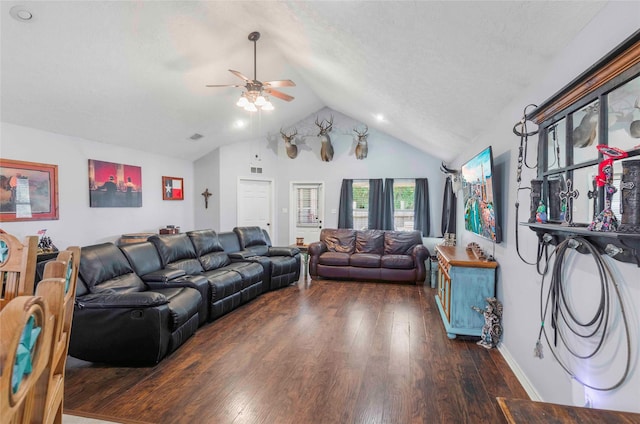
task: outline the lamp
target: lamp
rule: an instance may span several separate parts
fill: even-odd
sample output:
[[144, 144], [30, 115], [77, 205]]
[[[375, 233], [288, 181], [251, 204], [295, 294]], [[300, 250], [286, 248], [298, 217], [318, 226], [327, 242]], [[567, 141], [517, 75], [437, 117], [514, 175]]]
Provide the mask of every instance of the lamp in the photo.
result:
[[242, 107], [247, 111], [254, 112], [260, 109], [261, 110], [269, 111], [274, 110], [273, 104], [269, 100], [268, 96], [262, 94], [262, 90], [250, 90], [242, 93], [236, 104], [238, 107]]

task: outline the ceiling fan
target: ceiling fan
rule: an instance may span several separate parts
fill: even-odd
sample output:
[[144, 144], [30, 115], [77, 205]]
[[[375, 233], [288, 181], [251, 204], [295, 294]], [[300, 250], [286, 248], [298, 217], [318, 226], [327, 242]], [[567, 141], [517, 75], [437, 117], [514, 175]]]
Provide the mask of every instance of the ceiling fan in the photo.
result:
[[269, 95], [285, 101], [292, 101], [294, 97], [277, 90], [273, 87], [291, 87], [296, 85], [292, 80], [278, 80], [263, 82], [257, 80], [256, 63], [256, 43], [260, 37], [260, 33], [256, 31], [249, 34], [248, 39], [254, 43], [254, 77], [252, 80], [239, 72], [231, 69], [228, 71], [244, 81], [244, 84], [215, 85], [206, 85], [206, 87], [237, 87], [244, 88], [245, 90], [236, 104], [240, 107], [244, 107], [248, 111], [257, 111], [259, 108], [263, 110], [273, 110], [273, 106], [269, 100]]

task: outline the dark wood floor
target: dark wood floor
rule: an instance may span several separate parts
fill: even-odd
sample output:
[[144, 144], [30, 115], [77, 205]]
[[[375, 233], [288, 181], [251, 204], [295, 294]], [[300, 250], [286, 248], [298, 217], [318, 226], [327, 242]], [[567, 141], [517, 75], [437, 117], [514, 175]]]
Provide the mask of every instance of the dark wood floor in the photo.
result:
[[95, 365], [70, 358], [67, 367], [65, 409], [108, 417], [156, 423], [497, 423], [504, 421], [495, 397], [529, 398], [499, 353], [476, 345], [474, 341], [448, 340], [433, 299], [435, 291], [427, 287], [406, 285], [323, 281], [313, 280], [263, 295], [237, 310], [202, 328], [178, 350], [153, 368], [122, 368]]

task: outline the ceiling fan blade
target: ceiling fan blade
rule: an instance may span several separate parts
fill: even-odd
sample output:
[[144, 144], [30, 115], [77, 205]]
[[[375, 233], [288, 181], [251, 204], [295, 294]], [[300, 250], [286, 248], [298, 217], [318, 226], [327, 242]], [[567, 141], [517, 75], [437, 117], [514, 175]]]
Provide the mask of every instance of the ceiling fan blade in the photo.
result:
[[268, 88], [269, 89], [265, 89], [265, 93], [266, 92], [270, 95], [286, 101], [290, 101], [294, 99], [294, 97], [276, 90]]
[[229, 68], [229, 72], [233, 73], [233, 74], [242, 79], [248, 82], [253, 81], [247, 77], [238, 71], [237, 71], [230, 69]]
[[206, 85], [206, 87], [239, 87], [244, 87], [244, 85], [238, 85], [228, 84], [226, 85]]
[[289, 87], [296, 86], [296, 85], [293, 81], [289, 80], [276, 80], [274, 81], [270, 81], [262, 83], [266, 86], [275, 87]]

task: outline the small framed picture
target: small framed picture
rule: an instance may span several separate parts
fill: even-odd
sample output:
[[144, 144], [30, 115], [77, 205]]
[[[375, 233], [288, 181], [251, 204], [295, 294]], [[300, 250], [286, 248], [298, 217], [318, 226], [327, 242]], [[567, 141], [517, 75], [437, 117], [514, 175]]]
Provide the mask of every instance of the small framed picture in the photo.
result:
[[162, 176], [163, 194], [163, 200], [184, 200], [184, 185], [183, 178], [166, 176]]

